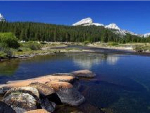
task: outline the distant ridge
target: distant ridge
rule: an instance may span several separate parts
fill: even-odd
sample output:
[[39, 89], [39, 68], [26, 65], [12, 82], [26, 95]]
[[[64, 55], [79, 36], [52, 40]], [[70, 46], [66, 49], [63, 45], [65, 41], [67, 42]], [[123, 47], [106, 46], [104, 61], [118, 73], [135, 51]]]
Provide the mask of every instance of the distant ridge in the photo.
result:
[[106, 25], [99, 23], [93, 23], [93, 20], [89, 17], [87, 18], [81, 19], [81, 20], [71, 25], [74, 26], [92, 26], [90, 25], [99, 26], [104, 26], [105, 28], [113, 30], [114, 33], [124, 36], [127, 34], [136, 35], [137, 36], [144, 37], [145, 38], [150, 36], [150, 33], [142, 34], [137, 34], [130, 31], [124, 30], [118, 27], [117, 24], [113, 23], [109, 24], [110, 25]]

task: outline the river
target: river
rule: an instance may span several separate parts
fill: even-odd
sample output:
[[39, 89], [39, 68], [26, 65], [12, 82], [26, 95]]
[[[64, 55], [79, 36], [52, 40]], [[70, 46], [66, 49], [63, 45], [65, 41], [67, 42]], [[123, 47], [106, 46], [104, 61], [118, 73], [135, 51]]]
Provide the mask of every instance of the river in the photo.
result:
[[81, 80], [81, 84], [83, 87], [81, 92], [85, 97], [89, 104], [98, 108], [107, 113], [150, 113], [150, 57], [146, 56], [126, 54], [120, 53], [122, 54], [111, 53], [105, 52], [107, 53], [60, 53], [55, 55], [37, 56], [32, 58], [24, 59], [13, 59], [9, 61], [0, 62], [0, 84], [6, 83], [7, 81], [14, 80], [27, 79], [50, 74], [55, 73], [68, 73], [77, 70], [84, 69], [88, 69], [97, 74], [96, 78], [89, 80]]

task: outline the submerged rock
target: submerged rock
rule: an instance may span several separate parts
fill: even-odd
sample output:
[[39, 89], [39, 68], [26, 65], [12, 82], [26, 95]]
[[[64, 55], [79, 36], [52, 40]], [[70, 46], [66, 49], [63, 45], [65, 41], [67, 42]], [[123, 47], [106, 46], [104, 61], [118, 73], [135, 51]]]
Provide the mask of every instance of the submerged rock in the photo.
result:
[[38, 90], [34, 88], [30, 87], [21, 87], [19, 88], [13, 88], [8, 91], [4, 96], [3, 99], [3, 103], [4, 101], [7, 105], [11, 105], [12, 108], [17, 109], [18, 112], [20, 110], [16, 108], [20, 108], [29, 111], [27, 110], [32, 110], [37, 109], [37, 105], [39, 105], [39, 97]]
[[[82, 112], [79, 108], [79, 107], [70, 106], [66, 105], [61, 105], [57, 107], [56, 112], [57, 113], [89, 113], [87, 112]], [[93, 111], [93, 113], [94, 113], [94, 112]]]
[[62, 103], [63, 103], [73, 106], [77, 106], [83, 103], [85, 100], [84, 96], [80, 94], [81, 93], [74, 88], [62, 88], [64, 89], [60, 89], [60, 90], [56, 92]]
[[84, 102], [85, 99], [84, 96], [81, 95], [79, 91], [75, 88], [73, 88], [72, 84], [71, 84], [67, 82], [60, 82], [56, 81], [52, 81], [45, 84], [51, 87], [54, 88], [55, 92], [56, 90], [56, 93], [60, 99], [62, 103], [69, 104], [67, 105], [77, 106]]
[[1, 101], [0, 102], [0, 113], [16, 113], [10, 106], [5, 103]]
[[93, 71], [87, 70], [80, 70], [78, 71], [74, 71], [71, 73], [75, 76], [82, 77], [92, 78], [96, 76], [97, 75], [92, 72]]
[[41, 95], [47, 96], [52, 94], [55, 93], [54, 89], [53, 88], [41, 83], [35, 82], [37, 83], [32, 83], [28, 86], [36, 88], [39, 92]]

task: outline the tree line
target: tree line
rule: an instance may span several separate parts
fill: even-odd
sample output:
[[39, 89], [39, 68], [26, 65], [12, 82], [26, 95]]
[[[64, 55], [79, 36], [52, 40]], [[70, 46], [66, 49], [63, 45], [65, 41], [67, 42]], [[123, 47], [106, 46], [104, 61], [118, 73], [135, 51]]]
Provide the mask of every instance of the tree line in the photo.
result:
[[105, 42], [117, 42], [121, 43], [134, 42], [150, 42], [150, 37], [148, 38], [144, 38], [128, 34], [125, 36], [123, 36], [116, 34], [111, 30], [107, 29], [102, 26], [70, 26], [58, 25], [41, 23], [27, 22], [0, 22], [0, 32], [10, 32], [14, 33], [16, 37], [20, 40], [29, 41], [50, 41], [54, 42], [58, 41], [61, 42], [85, 42], [83, 41], [96, 42], [100, 41]]

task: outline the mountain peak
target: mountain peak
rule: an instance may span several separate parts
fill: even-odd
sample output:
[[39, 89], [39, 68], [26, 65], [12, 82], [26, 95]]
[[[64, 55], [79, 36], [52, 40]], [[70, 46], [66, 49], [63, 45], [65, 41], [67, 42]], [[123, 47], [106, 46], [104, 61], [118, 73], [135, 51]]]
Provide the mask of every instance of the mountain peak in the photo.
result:
[[111, 23], [111, 24], [105, 26], [105, 28], [112, 29], [121, 30], [115, 23]]
[[83, 19], [73, 24], [73, 26], [84, 25], [82, 26], [90, 25], [94, 22], [93, 21], [90, 17]]
[[143, 35], [145, 38], [150, 36], [150, 33], [147, 33]]
[[90, 25], [99, 26], [105, 26], [103, 24], [97, 23], [93, 23], [93, 20], [89, 17], [84, 19], [83, 19], [73, 24], [73, 26], [80, 26], [78, 25], [85, 26], [92, 26]]
[[5, 19], [1, 13], [0, 14], [0, 21], [5, 21]]

